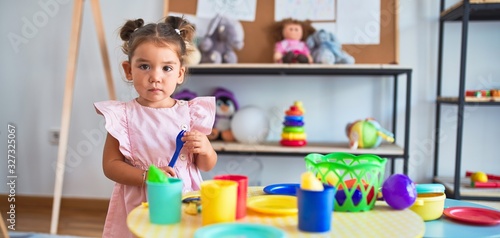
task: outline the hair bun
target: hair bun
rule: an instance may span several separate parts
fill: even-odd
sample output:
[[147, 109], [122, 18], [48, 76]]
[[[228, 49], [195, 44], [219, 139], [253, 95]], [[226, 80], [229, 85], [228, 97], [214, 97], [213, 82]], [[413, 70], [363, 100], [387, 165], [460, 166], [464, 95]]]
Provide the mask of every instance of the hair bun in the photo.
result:
[[135, 29], [142, 27], [144, 24], [144, 20], [141, 18], [139, 18], [134, 21], [136, 23], [136, 27], [138, 27]]
[[121, 29], [120, 34], [120, 38], [125, 41], [128, 41], [130, 38], [132, 33], [136, 30], [144, 25], [144, 20], [140, 18], [139, 18], [135, 20], [128, 20]]
[[193, 24], [192, 24], [184, 18], [184, 16], [180, 17], [174, 16], [169, 16], [165, 18], [165, 23], [169, 25], [178, 35], [180, 35], [184, 42], [185, 41], [189, 41], [189, 42], [193, 41], [195, 34], [195, 28]]

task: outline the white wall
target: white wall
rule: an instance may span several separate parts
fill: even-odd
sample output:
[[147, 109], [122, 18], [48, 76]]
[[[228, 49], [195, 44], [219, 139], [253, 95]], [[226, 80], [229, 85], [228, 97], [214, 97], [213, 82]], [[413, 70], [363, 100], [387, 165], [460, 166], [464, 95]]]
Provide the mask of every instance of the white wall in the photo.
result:
[[[0, 1], [0, 72], [1, 76], [0, 99], [0, 152], [6, 159], [7, 123], [15, 123], [17, 130], [17, 194], [50, 196], [53, 192], [55, 164], [57, 160], [57, 147], [48, 142], [49, 130], [60, 126], [73, 3], [66, 0], [34, 0], [28, 3], [24, 1]], [[345, 141], [344, 127], [347, 122], [371, 116], [377, 118], [387, 128], [391, 122], [391, 80], [374, 80], [369, 77], [346, 77], [336, 81], [325, 77], [245, 77], [215, 76], [205, 77], [192, 75], [185, 86], [201, 94], [209, 94], [215, 86], [224, 86], [234, 91], [241, 105], [256, 105], [268, 111], [271, 119], [271, 133], [269, 139], [278, 140], [283, 110], [296, 100], [302, 100], [306, 108], [306, 128], [309, 140]], [[85, 3], [78, 61], [63, 196], [108, 198], [114, 184], [103, 176], [101, 166], [101, 157], [103, 142], [103, 119], [95, 113], [92, 103], [108, 99], [100, 54], [89, 2]], [[409, 174], [417, 182], [431, 181], [432, 172], [437, 56], [438, 1], [422, 1], [400, 0], [400, 63], [413, 69], [410, 163]], [[500, 173], [498, 158], [498, 144], [500, 109], [493, 107], [468, 107], [465, 119], [464, 160], [463, 169]], [[161, 18], [162, 1], [111, 1], [101, 1], [106, 37], [117, 94], [120, 100], [130, 100], [136, 94], [124, 81], [119, 67], [122, 56], [117, 30], [126, 19], [142, 17], [147, 21], [156, 21]], [[467, 73], [469, 79], [467, 89], [500, 88], [500, 48], [495, 44], [500, 41], [499, 22], [471, 23], [469, 42]], [[264, 157], [252, 155], [220, 156], [220, 161], [215, 170], [203, 175], [207, 177], [228, 171], [240, 172], [251, 176], [253, 184], [266, 184], [297, 181], [304, 168], [302, 157]], [[447, 22], [446, 30], [444, 76], [448, 83], [444, 87], [444, 95], [456, 95], [458, 74], [460, 24]], [[456, 107], [446, 106], [443, 110], [443, 138], [441, 175], [452, 175], [455, 139]], [[398, 137], [402, 138], [404, 111], [404, 84], [401, 84], [398, 114]], [[7, 162], [5, 158], [0, 164], [0, 181], [7, 181]], [[10, 39], [16, 35], [24, 38], [17, 46]], [[7, 186], [1, 185], [0, 193], [8, 193]], [[401, 163], [397, 162], [396, 172], [401, 172]]]

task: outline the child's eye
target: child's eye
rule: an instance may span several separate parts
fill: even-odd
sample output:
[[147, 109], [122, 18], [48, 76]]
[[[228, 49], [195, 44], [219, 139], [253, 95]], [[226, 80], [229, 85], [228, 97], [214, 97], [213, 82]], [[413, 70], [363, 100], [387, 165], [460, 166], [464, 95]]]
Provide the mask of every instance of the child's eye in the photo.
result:
[[147, 70], [150, 69], [149, 65], [144, 64], [140, 64], [142, 65], [139, 65], [139, 68], [143, 70]]
[[168, 66], [164, 66], [163, 69], [165, 71], [171, 71], [172, 69], [172, 67]]

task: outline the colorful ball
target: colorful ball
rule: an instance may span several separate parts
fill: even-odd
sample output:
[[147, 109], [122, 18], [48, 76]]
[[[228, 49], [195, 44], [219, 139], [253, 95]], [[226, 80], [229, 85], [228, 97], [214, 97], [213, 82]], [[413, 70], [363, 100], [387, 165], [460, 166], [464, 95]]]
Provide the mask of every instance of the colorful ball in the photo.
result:
[[[357, 121], [352, 125], [350, 138], [357, 138], [358, 146], [360, 148], [372, 148], [376, 147], [380, 144], [381, 140], [378, 135], [377, 133], [377, 129], [373, 124], [368, 121]], [[358, 135], [353, 135], [353, 133], [355, 133]]]
[[383, 140], [385, 140], [392, 143], [394, 140], [394, 134], [381, 127], [379, 123], [372, 119], [367, 119], [365, 120], [359, 120], [354, 122], [347, 125], [346, 130], [350, 143], [350, 147], [354, 149], [359, 148], [375, 148], [379, 146]]
[[407, 176], [403, 174], [393, 174], [386, 179], [382, 186], [382, 191], [383, 197], [387, 204], [393, 208], [398, 210], [402, 210], [409, 207], [413, 205], [417, 197], [417, 193], [415, 185], [411, 179]]

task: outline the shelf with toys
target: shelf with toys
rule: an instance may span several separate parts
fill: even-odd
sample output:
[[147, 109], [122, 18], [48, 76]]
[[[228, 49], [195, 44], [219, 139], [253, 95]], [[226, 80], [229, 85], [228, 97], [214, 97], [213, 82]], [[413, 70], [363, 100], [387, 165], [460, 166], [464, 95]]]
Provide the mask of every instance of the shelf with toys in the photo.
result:
[[[496, 89], [489, 90], [468, 90], [465, 92], [464, 105], [474, 105], [481, 106], [496, 105], [500, 105], [500, 90]], [[438, 103], [447, 104], [455, 104], [455, 105], [459, 103], [459, 97], [438, 97], [437, 99]]]
[[264, 63], [240, 63], [238, 64], [203, 64], [193, 65], [189, 67], [189, 74], [196, 75], [273, 75], [342, 75], [371, 76], [392, 76], [407, 75], [407, 81], [411, 80], [412, 69], [404, 66], [388, 64], [286, 64]]
[[[441, 123], [444, 112], [442, 112], [443, 105], [453, 105], [457, 107], [456, 140], [456, 148], [454, 161], [455, 165], [454, 169], [454, 173], [452, 177], [444, 177], [439, 175], [439, 160], [443, 160], [440, 156], [440, 144], [441, 140], [435, 140], [434, 149], [434, 169], [433, 174], [435, 182], [443, 183], [446, 187], [447, 192], [451, 198], [458, 199], [485, 200], [493, 200], [500, 201], [500, 189], [496, 188], [487, 188], [471, 187], [469, 179], [461, 176], [463, 135], [464, 129], [465, 107], [478, 106], [500, 106], [499, 89], [486, 88], [478, 90], [466, 90], [466, 83], [467, 56], [468, 48], [468, 29], [470, 21], [496, 21], [500, 20], [500, 0], [467, 0], [461, 1], [445, 10], [445, 0], [441, 0], [440, 9], [439, 32], [437, 89], [435, 128], [436, 133], [441, 131]], [[461, 22], [462, 31], [461, 32], [460, 60], [458, 84], [458, 96], [451, 97], [442, 95], [442, 90], [444, 83], [443, 69], [444, 61], [444, 30], [445, 22], [457, 21]], [[440, 134], [436, 134], [436, 138], [440, 138]]]
[[350, 149], [348, 143], [309, 143], [305, 146], [289, 147], [282, 146], [277, 142], [268, 142], [257, 144], [245, 144], [234, 142], [213, 141], [212, 145], [216, 151], [226, 154], [253, 153], [267, 155], [298, 155], [303, 156], [312, 153], [317, 153], [326, 154], [334, 152], [344, 152], [356, 155], [367, 154], [376, 154], [382, 157], [399, 157], [404, 155], [404, 149], [398, 145], [392, 144], [381, 144], [378, 148], [372, 149]]
[[197, 76], [212, 75], [283, 75], [332, 76], [332, 80], [337, 76], [378, 76], [373, 79], [386, 79], [393, 80], [393, 85], [392, 126], [388, 129], [396, 135], [397, 122], [398, 94], [398, 86], [401, 81], [406, 88], [405, 93], [404, 131], [404, 135], [401, 139], [394, 137], [395, 141], [400, 142], [399, 145], [395, 143], [383, 143], [372, 149], [351, 149], [349, 143], [308, 143], [304, 146], [283, 146], [278, 142], [266, 142], [255, 144], [247, 144], [232, 142], [212, 141], [212, 145], [217, 152], [221, 154], [239, 154], [250, 153], [263, 155], [282, 156], [288, 156], [293, 155], [302, 156], [312, 153], [321, 153], [325, 154], [335, 152], [345, 152], [358, 155], [363, 154], [375, 154], [390, 159], [391, 163], [391, 172], [394, 173], [395, 159], [403, 159], [403, 173], [408, 174], [409, 148], [410, 110], [411, 102], [411, 89], [412, 69], [404, 66], [383, 64], [335, 64], [331, 65], [321, 64], [279, 64], [271, 63], [269, 64], [202, 64], [190, 66], [188, 74]]
[[[500, 98], [497, 97], [493, 98], [482, 98], [470, 97], [466, 97], [464, 100], [464, 105], [475, 105], [479, 106], [484, 105], [484, 106], [493, 105], [500, 105]], [[456, 104], [460, 103], [458, 97], [442, 97], [438, 98], [439, 103], [446, 104]]]
[[[500, 175], [491, 174], [487, 174], [481, 171], [466, 171], [465, 176], [460, 179], [461, 182], [460, 187], [460, 192], [462, 196], [466, 196], [472, 200], [497, 200], [500, 195]], [[448, 192], [453, 194], [454, 190], [454, 177], [436, 177], [435, 181], [443, 184]]]

